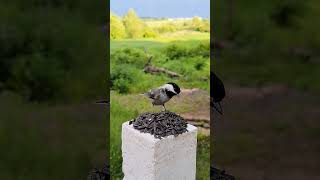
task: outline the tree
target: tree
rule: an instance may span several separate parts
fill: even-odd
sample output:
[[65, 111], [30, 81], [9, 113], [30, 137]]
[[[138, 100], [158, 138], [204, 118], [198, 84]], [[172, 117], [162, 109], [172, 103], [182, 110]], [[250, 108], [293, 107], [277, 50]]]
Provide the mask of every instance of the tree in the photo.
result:
[[142, 38], [144, 33], [144, 28], [145, 26], [142, 20], [138, 17], [133, 9], [129, 9], [128, 13], [124, 16], [123, 21], [127, 34], [128, 37], [131, 38]]
[[125, 38], [126, 34], [125, 29], [125, 27], [123, 23], [119, 17], [115, 15], [111, 12], [110, 15], [110, 38], [113, 39], [118, 39]]
[[197, 31], [199, 31], [199, 29], [202, 24], [202, 19], [200, 17], [196, 16], [192, 18], [192, 28]]
[[200, 25], [199, 30], [201, 32], [210, 32], [210, 21], [206, 19], [207, 20], [203, 20], [202, 24]]

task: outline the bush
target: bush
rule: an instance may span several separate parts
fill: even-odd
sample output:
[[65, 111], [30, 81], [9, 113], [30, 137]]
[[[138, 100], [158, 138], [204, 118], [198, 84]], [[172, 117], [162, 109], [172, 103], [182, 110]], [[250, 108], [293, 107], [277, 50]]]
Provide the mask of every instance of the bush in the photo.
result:
[[188, 47], [188, 48], [182, 45], [173, 44], [169, 46], [165, 49], [165, 54], [171, 59], [178, 59], [184, 57], [194, 57], [199, 56], [204, 57], [206, 58], [210, 56], [210, 43], [208, 42], [204, 43], [200, 43], [198, 46], [194, 47]]
[[[103, 60], [105, 53], [105, 44], [103, 32], [99, 33], [99, 25], [95, 24], [91, 21], [87, 22], [79, 15], [75, 15], [60, 9], [52, 9], [48, 8], [45, 13], [42, 9], [25, 10], [23, 14], [19, 11], [8, 7], [9, 10], [4, 11], [0, 11], [1, 28], [0, 39], [0, 81], [3, 85], [4, 90], [10, 90], [22, 95], [27, 99], [35, 101], [56, 101], [69, 99], [67, 101], [92, 96], [102, 89], [100, 77], [105, 69]], [[75, 99], [75, 91], [81, 92]], [[64, 83], [67, 78], [69, 83]], [[6, 9], [0, 6], [0, 10]], [[76, 86], [74, 82], [80, 82]], [[74, 92], [67, 94], [66, 92]], [[79, 89], [74, 88], [75, 86]]]
[[183, 46], [175, 44], [171, 44], [173, 45], [169, 45], [165, 50], [165, 53], [168, 57], [170, 59], [178, 59], [185, 56], [188, 56], [189, 53], [187, 48]]
[[160, 33], [174, 32], [178, 30], [177, 29], [175, 25], [170, 23], [170, 24], [161, 25], [161, 26], [157, 28], [157, 31]]
[[157, 32], [156, 32], [152, 29], [147, 27], [146, 26], [145, 31], [143, 35], [144, 38], [154, 38], [158, 36]]
[[207, 20], [203, 20], [202, 24], [197, 28], [198, 31], [203, 32], [210, 32], [210, 22]]
[[121, 65], [122, 64], [130, 64], [139, 69], [142, 69], [146, 63], [147, 62], [147, 58], [145, 53], [143, 50], [136, 48], [123, 48], [125, 49], [120, 49], [113, 52], [112, 51], [111, 58], [111, 62], [117, 64]]
[[112, 67], [111, 70], [111, 74], [110, 78], [111, 82], [111, 89], [116, 91], [120, 93], [128, 93], [130, 89], [130, 86], [136, 79], [133, 72], [135, 70], [129, 65], [124, 64], [122, 65], [117, 65]]
[[201, 43], [196, 47], [190, 50], [190, 56], [192, 57], [199, 56], [207, 58], [210, 57], [210, 43], [208, 42], [204, 42], [202, 43]]
[[12, 72], [12, 77], [8, 83], [8, 87], [22, 94], [32, 101], [40, 101], [49, 100], [57, 97], [62, 94], [62, 89], [65, 72], [63, 68], [61, 63], [55, 59], [44, 58], [41, 54], [37, 54], [24, 59], [20, 59], [13, 67]]

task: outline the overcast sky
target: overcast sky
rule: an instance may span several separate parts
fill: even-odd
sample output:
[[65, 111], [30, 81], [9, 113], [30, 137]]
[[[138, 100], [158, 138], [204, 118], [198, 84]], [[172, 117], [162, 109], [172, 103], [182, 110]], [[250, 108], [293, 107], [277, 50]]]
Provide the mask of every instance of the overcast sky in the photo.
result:
[[205, 18], [210, 18], [210, 0], [111, 0], [110, 3], [111, 11], [120, 16], [123, 16], [127, 12], [129, 8], [133, 8], [140, 17], [155, 17], [159, 18], [163, 17], [167, 18], [188, 17], [199, 16]]

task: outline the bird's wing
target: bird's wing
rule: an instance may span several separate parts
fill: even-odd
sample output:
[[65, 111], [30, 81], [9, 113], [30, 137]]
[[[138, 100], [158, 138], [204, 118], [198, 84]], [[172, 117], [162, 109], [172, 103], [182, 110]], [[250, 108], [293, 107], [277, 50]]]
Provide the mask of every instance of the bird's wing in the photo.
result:
[[153, 89], [148, 92], [143, 94], [150, 98], [152, 99], [156, 99], [159, 98], [160, 94], [160, 89]]

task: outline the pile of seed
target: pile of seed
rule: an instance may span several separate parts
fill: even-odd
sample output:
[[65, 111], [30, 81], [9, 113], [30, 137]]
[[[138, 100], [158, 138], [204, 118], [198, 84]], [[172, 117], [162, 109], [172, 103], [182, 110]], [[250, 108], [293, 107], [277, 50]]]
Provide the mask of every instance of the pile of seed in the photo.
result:
[[210, 169], [210, 176], [211, 178], [209, 179], [214, 180], [235, 180], [235, 177], [231, 175], [225, 174], [227, 173], [223, 170], [221, 170], [211, 166]]
[[132, 124], [134, 128], [144, 133], [148, 133], [153, 134], [155, 138], [159, 138], [160, 139], [167, 136], [172, 135], [176, 136], [185, 132], [187, 132], [187, 122], [180, 116], [172, 112], [167, 111], [163, 111], [163, 112], [156, 113], [152, 113], [148, 112], [140, 115], [136, 118], [129, 122], [130, 126]]
[[90, 172], [89, 173], [88, 177], [87, 175], [87, 180], [106, 180], [110, 179], [110, 175], [109, 166], [106, 162], [102, 168], [95, 168]]

